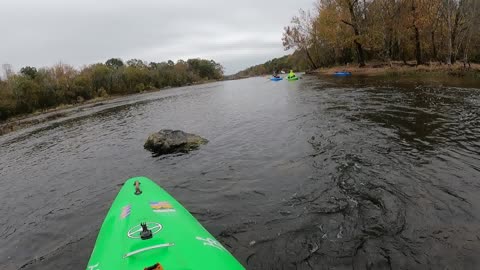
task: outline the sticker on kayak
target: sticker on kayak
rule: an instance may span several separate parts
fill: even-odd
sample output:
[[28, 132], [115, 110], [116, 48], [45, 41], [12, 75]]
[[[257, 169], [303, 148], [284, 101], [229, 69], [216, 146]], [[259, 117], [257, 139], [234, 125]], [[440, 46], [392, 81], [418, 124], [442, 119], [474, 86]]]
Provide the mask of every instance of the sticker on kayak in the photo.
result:
[[130, 215], [131, 209], [131, 205], [128, 205], [123, 207], [120, 215], [121, 219], [125, 219], [126, 217]]
[[99, 267], [99, 263], [96, 264], [91, 266], [87, 266], [88, 270], [99, 270], [98, 265]]
[[164, 202], [166, 201], [162, 202], [150, 202], [150, 205], [153, 211], [158, 213], [161, 212], [175, 212], [175, 210], [172, 205], [168, 202]]
[[204, 243], [202, 244], [209, 246], [214, 247], [221, 250], [226, 251], [226, 249], [217, 241], [213, 239], [209, 238], [202, 238], [197, 236], [196, 239], [202, 242]]

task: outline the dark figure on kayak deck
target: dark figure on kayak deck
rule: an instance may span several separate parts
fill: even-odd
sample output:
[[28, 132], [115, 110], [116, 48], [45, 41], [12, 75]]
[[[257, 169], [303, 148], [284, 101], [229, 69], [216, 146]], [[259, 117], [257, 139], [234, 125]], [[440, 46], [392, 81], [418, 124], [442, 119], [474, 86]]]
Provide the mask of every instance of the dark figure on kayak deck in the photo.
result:
[[273, 76], [275, 78], [280, 78], [280, 76], [279, 76], [277, 71], [274, 71]]
[[287, 78], [289, 79], [294, 78], [296, 77], [295, 72], [294, 74], [293, 70], [290, 70], [290, 73], [289, 73]]

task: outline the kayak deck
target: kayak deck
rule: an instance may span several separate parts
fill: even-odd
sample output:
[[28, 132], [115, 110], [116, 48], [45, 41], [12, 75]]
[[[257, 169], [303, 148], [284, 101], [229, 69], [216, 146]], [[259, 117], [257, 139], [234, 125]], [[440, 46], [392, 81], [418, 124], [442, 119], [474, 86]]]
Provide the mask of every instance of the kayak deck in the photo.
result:
[[[164, 270], [225, 269], [244, 269], [242, 265], [178, 202], [164, 190], [148, 178], [142, 177], [137, 177], [128, 180], [119, 192], [108, 213], [101, 228], [87, 268], [89, 270], [100, 270], [104, 269], [127, 270], [142, 269], [153, 266], [158, 262]], [[138, 190], [134, 184], [138, 184]]]

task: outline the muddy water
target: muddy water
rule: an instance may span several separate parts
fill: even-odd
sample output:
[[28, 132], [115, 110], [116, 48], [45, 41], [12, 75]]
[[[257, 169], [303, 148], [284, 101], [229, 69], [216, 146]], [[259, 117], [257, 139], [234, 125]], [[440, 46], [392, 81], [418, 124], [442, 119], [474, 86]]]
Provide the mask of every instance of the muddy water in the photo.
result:
[[[306, 77], [298, 82], [269, 82], [264, 77], [167, 90], [118, 100], [25, 130], [0, 137], [0, 269], [85, 269], [98, 229], [114, 197], [126, 179], [138, 175], [145, 175], [155, 180], [174, 196], [249, 269], [480, 269], [480, 91], [480, 82], [401, 81], [370, 79]], [[198, 151], [185, 155], [153, 157], [142, 148], [148, 133], [162, 128], [179, 129], [199, 134], [211, 141]]]

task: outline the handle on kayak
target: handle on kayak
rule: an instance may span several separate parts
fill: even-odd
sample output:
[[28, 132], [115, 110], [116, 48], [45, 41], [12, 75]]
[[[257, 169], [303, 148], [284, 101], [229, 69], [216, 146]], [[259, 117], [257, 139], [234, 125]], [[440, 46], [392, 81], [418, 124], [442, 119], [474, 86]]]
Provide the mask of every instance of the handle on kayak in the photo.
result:
[[147, 251], [155, 249], [163, 248], [168, 247], [174, 246], [174, 243], [164, 243], [166, 244], [161, 244], [153, 246], [140, 249], [130, 252], [124, 255], [123, 258], [127, 258], [136, 254], [138, 254]]
[[135, 181], [134, 183], [135, 189], [135, 195], [139, 195], [143, 192], [140, 190], [140, 183], [139, 181]]

